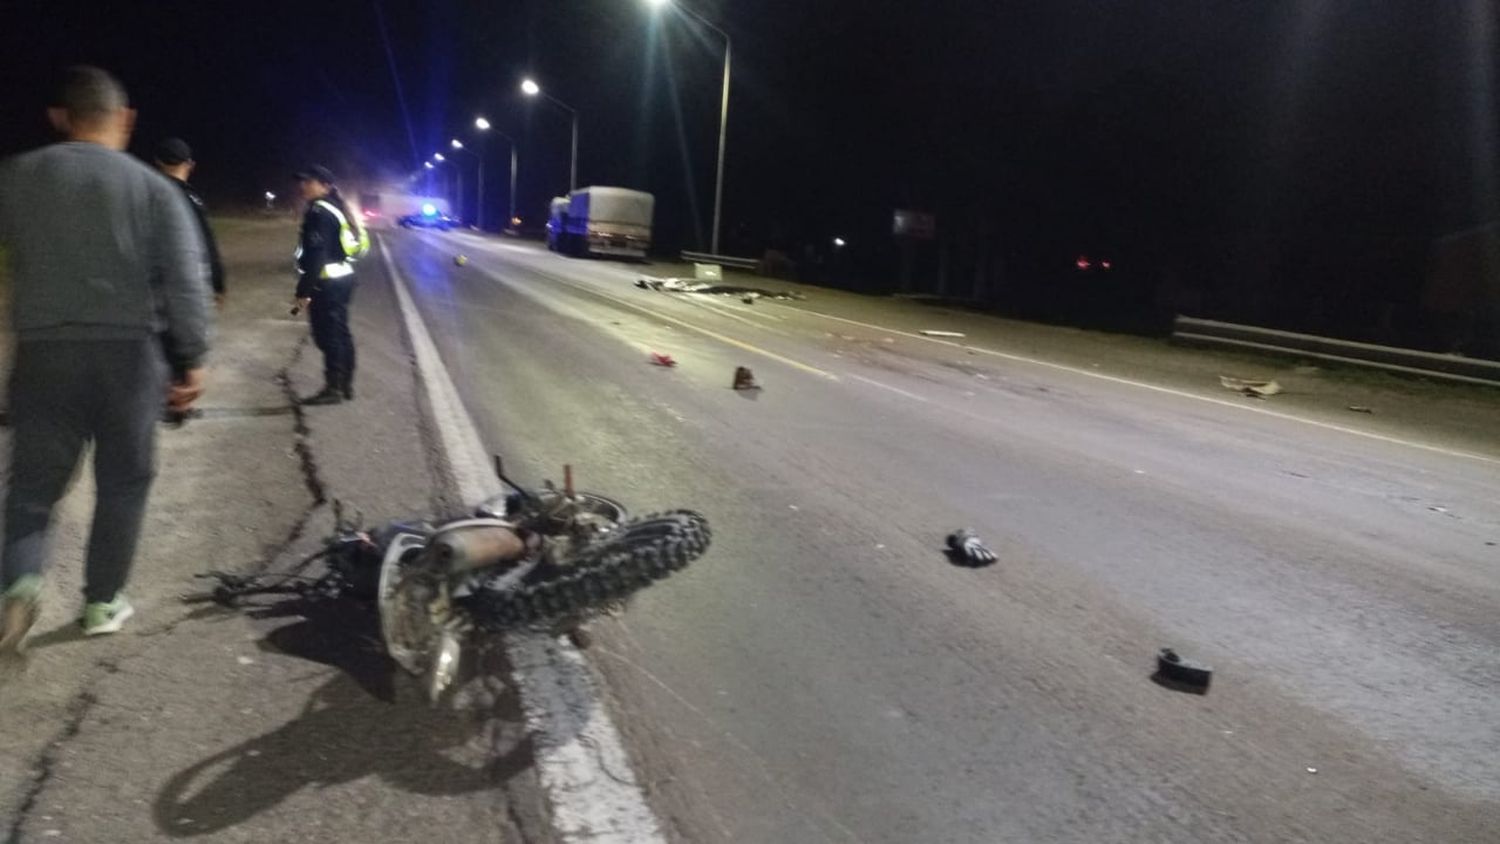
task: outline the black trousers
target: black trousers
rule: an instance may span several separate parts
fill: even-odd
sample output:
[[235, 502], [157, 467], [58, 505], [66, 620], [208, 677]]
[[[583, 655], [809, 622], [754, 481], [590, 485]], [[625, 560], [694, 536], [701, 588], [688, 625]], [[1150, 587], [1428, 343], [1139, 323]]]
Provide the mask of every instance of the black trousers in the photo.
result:
[[7, 586], [23, 575], [41, 574], [47, 563], [48, 540], [55, 506], [65, 493], [86, 444], [92, 440], [97, 494], [85, 568], [85, 600], [92, 603], [113, 600], [126, 582], [138, 544], [155, 469], [156, 431], [166, 397], [167, 369], [157, 337], [145, 336], [138, 340], [85, 341], [59, 340], [19, 342], [9, 389], [12, 448], [5, 512], [3, 556], [0, 560], [0, 585]]
[[355, 347], [349, 324], [349, 307], [356, 284], [355, 277], [324, 280], [312, 297], [309, 309], [309, 317], [314, 343], [323, 354], [326, 384], [337, 389], [352, 386], [355, 369]]

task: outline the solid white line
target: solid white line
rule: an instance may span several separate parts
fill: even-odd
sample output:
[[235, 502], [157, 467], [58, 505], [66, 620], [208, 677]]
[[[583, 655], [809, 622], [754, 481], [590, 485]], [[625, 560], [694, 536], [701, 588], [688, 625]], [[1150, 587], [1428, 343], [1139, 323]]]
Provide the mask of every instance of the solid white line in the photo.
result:
[[[551, 822], [560, 840], [570, 842], [665, 842], [659, 823], [651, 811], [630, 764], [622, 738], [609, 717], [581, 652], [564, 642], [540, 635], [506, 637], [530, 732], [535, 739], [537, 766], [552, 807]], [[501, 485], [489, 470], [490, 458], [427, 329], [382, 238], [379, 250], [392, 280], [449, 470], [464, 501], [478, 502], [500, 491]]]
[[[1500, 457], [1477, 454], [1373, 432], [1226, 400], [1030, 357], [864, 322], [791, 305], [782, 305], [791, 311], [869, 329], [1021, 363], [1029, 364], [1109, 382], [1301, 424], [1381, 442], [1425, 451], [1451, 457], [1491, 464], [1500, 465]], [[608, 296], [623, 305], [629, 304]], [[598, 295], [608, 295], [593, 290]]]
[[897, 387], [863, 376], [853, 373], [847, 373], [849, 377], [856, 380], [897, 394], [912, 400], [922, 403], [930, 403], [929, 399]]
[[863, 322], [794, 306], [785, 306], [795, 311], [843, 323], [1021, 363], [1029, 364], [1109, 382], [1211, 404], [1383, 442], [1422, 450], [1447, 456], [1500, 465], [1500, 458], [1452, 449], [1316, 420], [1272, 410], [1247, 405], [1053, 362], [933, 337]]
[[[726, 344], [770, 359], [799, 370], [832, 381], [839, 381], [838, 376], [832, 373], [748, 342], [731, 337], [680, 318], [656, 311], [620, 298], [585, 282], [579, 282], [533, 266], [533, 272], [543, 273], [562, 285], [609, 301], [651, 319], [670, 323]], [[760, 330], [768, 330], [761, 326], [742, 319], [750, 327]], [[513, 289], [525, 292], [523, 287], [518, 286]]]

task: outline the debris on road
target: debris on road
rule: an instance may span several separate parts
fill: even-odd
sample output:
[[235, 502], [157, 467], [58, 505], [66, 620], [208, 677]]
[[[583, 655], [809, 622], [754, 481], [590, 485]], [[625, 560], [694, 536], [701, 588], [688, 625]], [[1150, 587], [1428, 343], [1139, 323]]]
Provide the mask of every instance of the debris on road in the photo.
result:
[[1314, 767], [1307, 767], [1306, 769], [1307, 773], [1312, 774], [1318, 774], [1318, 769]]
[[695, 293], [707, 295], [724, 295], [741, 297], [742, 301], [747, 299], [767, 298], [781, 300], [805, 300], [806, 296], [797, 292], [779, 292], [758, 288], [735, 285], [719, 284], [680, 278], [662, 278], [647, 276], [639, 276], [635, 283], [638, 288], [660, 292], [687, 293]]
[[950, 331], [936, 330], [922, 330], [920, 333], [925, 336], [934, 337], [940, 337], [963, 338], [967, 335], [963, 333]]
[[461, 267], [466, 265], [468, 263], [468, 259], [466, 255], [460, 254], [454, 258], [454, 264]]
[[1283, 390], [1276, 380], [1250, 380], [1220, 375], [1221, 386], [1250, 397], [1263, 398], [1279, 394]]
[[1210, 667], [1185, 660], [1170, 647], [1164, 647], [1159, 652], [1157, 658], [1157, 671], [1152, 679], [1164, 686], [1178, 690], [1198, 694], [1206, 694], [1210, 685], [1213, 672]]
[[736, 368], [733, 379], [732, 389], [737, 390], [756, 390], [760, 389], [760, 385], [756, 381], [752, 372], [748, 367], [741, 366]]
[[973, 567], [987, 566], [996, 562], [997, 556], [985, 546], [972, 529], [964, 528], [949, 535], [947, 541], [950, 558], [957, 564]]
[[710, 285], [696, 283], [685, 279], [673, 278], [661, 278], [642, 276], [637, 279], [635, 285], [640, 288], [659, 291], [676, 292], [692, 292], [695, 288], [706, 287]]
[[1351, 405], [1346, 408], [1353, 412], [1369, 414], [1373, 414], [1373, 409], [1365, 406]]
[[650, 362], [656, 365], [664, 367], [675, 367], [678, 363], [669, 355], [657, 352], [652, 352], [650, 358]]

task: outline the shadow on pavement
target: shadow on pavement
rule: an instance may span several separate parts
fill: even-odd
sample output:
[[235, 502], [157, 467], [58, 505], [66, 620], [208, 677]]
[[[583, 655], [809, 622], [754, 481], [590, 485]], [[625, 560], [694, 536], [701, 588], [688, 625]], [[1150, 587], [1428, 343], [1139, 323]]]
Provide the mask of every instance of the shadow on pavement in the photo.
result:
[[153, 810], [158, 828], [171, 837], [189, 837], [214, 833], [245, 822], [308, 787], [337, 785], [375, 776], [397, 790], [419, 795], [450, 796], [490, 789], [532, 767], [534, 746], [521, 730], [510, 742], [500, 742], [495, 724], [520, 721], [520, 704], [511, 690], [502, 691], [492, 704], [471, 712], [428, 706], [413, 687], [401, 696], [395, 667], [382, 650], [373, 611], [354, 601], [296, 599], [256, 609], [257, 617], [301, 617], [269, 633], [261, 644], [263, 650], [288, 654], [341, 669], [312, 694], [299, 716], [279, 728], [203, 759], [171, 777], [158, 796]]
[[380, 701], [393, 704], [396, 699], [395, 683], [397, 668], [384, 651], [376, 612], [370, 605], [351, 599], [295, 598], [259, 606], [250, 610], [250, 615], [257, 619], [295, 618], [299, 620], [271, 631], [258, 645], [264, 651], [284, 654], [340, 669], [371, 696]]
[[70, 620], [47, 632], [32, 636], [26, 641], [27, 648], [34, 651], [61, 644], [85, 640], [84, 635], [77, 619]]

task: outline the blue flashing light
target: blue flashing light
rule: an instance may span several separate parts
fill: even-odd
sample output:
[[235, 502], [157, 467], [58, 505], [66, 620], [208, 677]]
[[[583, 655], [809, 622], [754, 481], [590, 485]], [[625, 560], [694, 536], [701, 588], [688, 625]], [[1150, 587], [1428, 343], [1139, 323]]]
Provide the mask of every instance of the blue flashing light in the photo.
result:
[[437, 210], [434, 204], [429, 203], [423, 205], [421, 210], [423, 215], [429, 217], [437, 216]]

